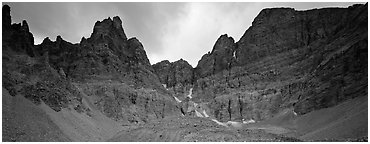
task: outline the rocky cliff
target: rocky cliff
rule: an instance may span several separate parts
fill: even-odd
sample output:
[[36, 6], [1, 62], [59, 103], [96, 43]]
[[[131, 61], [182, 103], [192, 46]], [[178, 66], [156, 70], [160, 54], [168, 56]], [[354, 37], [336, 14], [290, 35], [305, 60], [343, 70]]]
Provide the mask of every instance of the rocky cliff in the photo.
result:
[[216, 42], [211, 52], [202, 56], [202, 57], [199, 61], [195, 71], [196, 71], [196, 76], [200, 78], [215, 74], [222, 71], [223, 70], [229, 70], [236, 64], [235, 61], [235, 51], [237, 47], [235, 43], [233, 38], [228, 36], [226, 33], [225, 35], [221, 35]]
[[3, 66], [2, 64], [3, 72], [2, 74], [3, 78], [3, 87], [9, 91], [12, 96], [19, 94], [23, 94], [28, 99], [39, 105], [42, 101], [56, 111], [59, 111], [63, 108], [65, 108], [69, 105], [73, 105], [73, 107], [78, 107], [81, 103], [81, 97], [77, 91], [72, 87], [70, 82], [64, 77], [60, 75], [57, 70], [51, 67], [49, 61], [48, 56], [40, 56], [36, 58], [31, 58], [37, 55], [32, 33], [29, 32], [29, 28], [27, 22], [23, 20], [22, 24], [11, 24], [10, 7], [4, 4], [3, 9], [3, 23], [4, 21], [3, 30]]
[[[3, 19], [3, 29], [2, 36], [3, 34], [2, 40], [7, 42], [10, 47], [12, 47], [11, 51], [17, 52], [26, 53], [32, 56], [33, 56], [33, 49], [34, 39], [32, 33], [30, 33], [29, 28], [27, 21], [23, 20], [22, 23], [16, 24], [11, 24], [10, 7], [6, 5], [4, 6], [3, 7], [3, 11], [2, 15]], [[7, 48], [9, 48], [8, 47], [4, 47]]]
[[[98, 110], [106, 116], [124, 125], [138, 124], [156, 119], [161, 119], [169, 115], [173, 115], [180, 114], [173, 99], [161, 84], [148, 59], [143, 46], [139, 40], [135, 38], [127, 38], [122, 27], [122, 20], [118, 17], [108, 18], [101, 21], [97, 21], [89, 38], [82, 38], [80, 43], [73, 44], [64, 40], [61, 36], [57, 36], [55, 42], [46, 37], [40, 45], [34, 45], [33, 35], [29, 31], [28, 23], [24, 21], [20, 24], [11, 24], [10, 7], [4, 4], [3, 10], [3, 86], [12, 96], [21, 95], [32, 101], [36, 106], [44, 103], [57, 112], [66, 109], [72, 108], [81, 113], [85, 113], [91, 116], [91, 108]], [[86, 101], [93, 104], [95, 106], [89, 107]]]
[[[193, 70], [194, 78], [187, 88], [194, 87], [195, 101], [210, 103], [208, 107], [212, 107], [215, 116], [224, 121], [236, 119], [250, 119], [261, 120], [270, 118], [280, 111], [286, 109], [291, 109], [299, 114], [304, 114], [314, 110], [334, 106], [342, 102], [355, 97], [367, 95], [367, 4], [363, 5], [354, 5], [347, 8], [328, 8], [299, 11], [289, 8], [271, 8], [262, 10], [254, 20], [251, 27], [247, 29], [242, 37], [237, 42], [226, 34], [220, 36], [214, 45], [212, 51], [202, 56], [197, 65]], [[162, 83], [169, 87], [184, 83], [175, 80], [174, 73], [187, 73], [190, 78], [190, 69], [174, 71], [173, 64], [165, 60], [153, 66]]]
[[[58, 36], [54, 42], [46, 37], [40, 45], [34, 45], [34, 38], [25, 19], [21, 24], [12, 24], [9, 6], [3, 5], [3, 33], [2, 44], [3, 50], [2, 79], [6, 108], [3, 117], [3, 136], [6, 135], [5, 141], [16, 140], [48, 140], [48, 136], [43, 133], [42, 129], [55, 129], [51, 136], [64, 134], [60, 140], [106, 140], [124, 127], [130, 127], [117, 135], [116, 139], [123, 134], [124, 140], [139, 139], [143, 134], [143, 139], [154, 137], [152, 140], [174, 137], [177, 142], [181, 139], [192, 140], [192, 136], [201, 138], [206, 135], [197, 129], [207, 128], [212, 133], [224, 132], [215, 136], [229, 141], [236, 138], [223, 138], [229, 131], [213, 125], [227, 121], [259, 121], [267, 120], [284, 123], [287, 117], [290, 123], [296, 116], [301, 116], [302, 124], [310, 120], [310, 115], [318, 115], [320, 109], [329, 108], [340, 116], [340, 112], [334, 110], [367, 98], [367, 57], [368, 49], [367, 20], [368, 6], [364, 5], [354, 5], [347, 8], [328, 8], [299, 11], [289, 8], [274, 8], [262, 10], [238, 42], [226, 34], [219, 37], [211, 51], [202, 57], [195, 68], [182, 59], [174, 62], [164, 61], [151, 65], [141, 42], [135, 38], [127, 38], [122, 25], [122, 21], [118, 16], [95, 22], [90, 38], [82, 38], [80, 43], [73, 44]], [[25, 110], [16, 108], [24, 104], [31, 108], [29, 112], [45, 117], [46, 124], [36, 128], [32, 120], [42, 119], [27, 113], [27, 118], [20, 118], [22, 114], [13, 115]], [[17, 132], [18, 124], [12, 120], [20, 119], [23, 123], [19, 126], [26, 128], [38, 129], [30, 135]], [[259, 132], [250, 129], [235, 132], [239, 140], [252, 132], [258, 140], [261, 136]], [[133, 131], [140, 133], [139, 138], [126, 136]], [[367, 103], [359, 103], [362, 107], [353, 107], [357, 109], [367, 107]], [[365, 121], [361, 115], [361, 123], [356, 127], [362, 127]], [[194, 119], [198, 114], [208, 119]], [[276, 138], [278, 135], [268, 135], [268, 139]], [[314, 124], [323, 124], [317, 119]], [[195, 122], [190, 127], [189, 121]], [[368, 112], [364, 109], [360, 114]], [[173, 133], [167, 133], [169, 128]], [[340, 118], [347, 119], [347, 115]], [[28, 116], [33, 119], [27, 121]], [[218, 123], [213, 123], [210, 118]], [[331, 115], [327, 119], [333, 119]], [[36, 138], [32, 135], [41, 136]]]
[[211, 102], [210, 107], [213, 107], [214, 113], [220, 120], [247, 119], [263, 120], [273, 116], [278, 112], [284, 109], [292, 109], [299, 114], [304, 114], [314, 110], [333, 106], [351, 98], [367, 95], [367, 4], [365, 5], [354, 5], [347, 8], [328, 8], [299, 11], [289, 8], [275, 8], [262, 10], [254, 20], [252, 25], [244, 34], [238, 42], [234, 43], [233, 39], [223, 35], [218, 39], [211, 53], [205, 54], [199, 62], [196, 68], [196, 74], [198, 78], [194, 84], [197, 94], [201, 100]]
[[171, 94], [183, 100], [188, 93], [192, 85], [195, 78], [193, 67], [186, 61], [182, 59], [179, 60], [171, 63], [167, 60], [162, 61], [153, 65], [153, 67], [162, 84], [167, 90], [167, 91], [173, 93]]
[[157, 89], [161, 88], [158, 78], [155, 76], [154, 71], [150, 64], [145, 51], [141, 43], [138, 39], [134, 38], [127, 39], [122, 27], [122, 23], [119, 17], [114, 17], [113, 20], [110, 18], [96, 22], [90, 38], [83, 38], [79, 44], [72, 44], [63, 40], [59, 35], [54, 42], [47, 38], [37, 47], [37, 54], [42, 55], [46, 52], [48, 52], [50, 62], [55, 69], [63, 69], [67, 76], [77, 80], [81, 80], [95, 78], [111, 79], [125, 81], [129, 82], [136, 87], [145, 87]]

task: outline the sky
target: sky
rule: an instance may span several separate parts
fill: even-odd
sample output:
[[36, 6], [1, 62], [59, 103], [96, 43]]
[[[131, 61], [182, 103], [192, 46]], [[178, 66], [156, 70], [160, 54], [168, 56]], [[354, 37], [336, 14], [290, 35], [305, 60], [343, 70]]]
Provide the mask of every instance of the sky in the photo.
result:
[[225, 34], [234, 38], [236, 43], [251, 25], [254, 19], [262, 9], [266, 8], [281, 7], [291, 7], [297, 10], [303, 10], [326, 7], [347, 7], [355, 3], [333, 2], [326, 2], [286, 3], [269, 2], [257, 3], [247, 2], [215, 3], [207, 2], [199, 3], [195, 2], [157, 3], [140, 3], [132, 2], [110, 3], [97, 2], [93, 3], [66, 3], [62, 2], [50, 3], [42, 3], [18, 2], [14, 3], [4, 2], [2, 4], [8, 4], [11, 8], [12, 23], [19, 23], [23, 20], [27, 20], [30, 30], [33, 34], [35, 39], [35, 44], [40, 44], [45, 37], [48, 37], [54, 41], [59, 34], [63, 39], [72, 43], [79, 43], [82, 37], [88, 38], [91, 34], [96, 21], [100, 21], [109, 17], [119, 16], [122, 21], [123, 28], [128, 38], [135, 37], [139, 39], [143, 45], [151, 64], [154, 64], [163, 60], [176, 61], [182, 58], [195, 67], [202, 56], [212, 50], [214, 44], [220, 35]]

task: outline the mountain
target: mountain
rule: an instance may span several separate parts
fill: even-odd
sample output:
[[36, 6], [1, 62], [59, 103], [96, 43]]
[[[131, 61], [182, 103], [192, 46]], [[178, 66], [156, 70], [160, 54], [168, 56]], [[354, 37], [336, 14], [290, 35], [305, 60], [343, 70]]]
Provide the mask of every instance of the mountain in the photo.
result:
[[254, 20], [251, 27], [247, 30], [237, 43], [232, 38], [222, 34], [216, 42], [211, 53], [203, 55], [194, 71], [197, 78], [194, 84], [196, 92], [199, 98], [212, 103], [211, 107], [215, 107], [214, 114], [219, 113], [219, 120], [250, 119], [261, 120], [266, 119], [285, 109], [293, 108], [295, 112], [302, 115], [318, 109], [331, 107], [352, 98], [367, 95], [367, 5], [354, 5], [347, 8], [327, 8], [302, 11], [297, 11], [291, 8], [275, 8], [262, 10]]
[[73, 44], [58, 36], [54, 42], [46, 37], [40, 45], [34, 45], [34, 39], [26, 20], [19, 24], [12, 24], [9, 5], [3, 5], [2, 57], [3, 109], [3, 141], [302, 141], [367, 141], [367, 87], [368, 5], [357, 4], [346, 8], [325, 8], [300, 11], [290, 8], [270, 8], [262, 10], [254, 20], [252, 24], [238, 41], [226, 34], [220, 36], [209, 53], [203, 55], [195, 68], [183, 59], [173, 62], [167, 60], [151, 65], [141, 41], [136, 38], [128, 38], [122, 26], [122, 20], [117, 16], [96, 22], [90, 37], [81, 39], [80, 43]]
[[[213, 108], [213, 114], [222, 121], [248, 119], [263, 120], [272, 117], [280, 111], [291, 108], [299, 114], [305, 114], [315, 110], [334, 106], [344, 101], [360, 96], [367, 96], [367, 4], [363, 5], [354, 5], [347, 8], [327, 8], [302, 11], [297, 11], [291, 8], [272, 8], [262, 10], [254, 20], [251, 27], [247, 29], [242, 37], [237, 42], [226, 34], [220, 36], [214, 45], [212, 51], [202, 56], [197, 65], [193, 70], [194, 78], [191, 83], [194, 89], [195, 101], [213, 103], [208, 105]], [[168, 75], [174, 73], [167, 70], [172, 69], [168, 61], [163, 61], [155, 65], [157, 75], [161, 78], [161, 82], [170, 87], [180, 83], [175, 81], [166, 82]]]
[[[318, 111], [334, 107], [355, 99], [362, 99], [367, 96], [368, 79], [367, 74], [367, 51], [368, 44], [367, 27], [368, 23], [367, 14], [367, 4], [363, 5], [358, 4], [345, 8], [327, 8], [298, 11], [291, 8], [272, 8], [262, 10], [254, 20], [251, 27], [247, 29], [242, 37], [237, 42], [226, 34], [220, 36], [214, 45], [212, 51], [202, 56], [197, 65], [193, 70], [194, 78], [191, 84], [184, 89], [190, 89], [189, 93], [182, 93], [175, 96], [184, 103], [183, 108], [187, 111], [198, 105], [202, 105], [199, 111], [206, 110], [210, 116], [222, 122], [252, 120], [266, 124], [279, 118], [281, 114], [287, 112], [294, 116], [288, 119], [299, 121], [296, 117], [308, 119]], [[171, 72], [171, 63], [163, 61], [155, 65], [156, 73], [162, 79], [161, 83], [166, 83], [166, 79]], [[358, 126], [347, 125], [352, 121], [363, 121], [366, 116], [360, 116], [360, 119], [352, 118], [343, 126], [347, 129], [358, 129]], [[345, 138], [337, 136], [354, 137], [349, 133], [345, 132], [341, 133], [330, 130], [332, 136], [336, 135], [336, 139]], [[166, 86], [170, 89], [182, 82], [171, 81], [171, 84]], [[324, 133], [329, 131], [312, 128], [310, 132], [317, 132]], [[184, 98], [190, 93], [194, 94], [190, 101]], [[296, 129], [306, 129], [307, 126], [299, 125]], [[327, 135], [318, 137], [312, 139], [322, 139]], [[359, 125], [365, 126], [367, 123], [360, 122]], [[335, 123], [328, 118], [324, 121]], [[311, 124], [322, 125], [316, 121]], [[289, 123], [291, 128], [294, 123]]]
[[228, 36], [226, 33], [225, 35], [221, 35], [217, 40], [211, 52], [202, 56], [201, 61], [200, 59], [197, 66], [195, 69], [197, 76], [197, 78], [202, 78], [208, 76], [213, 75], [222, 71], [223, 70], [230, 70], [235, 64], [236, 60], [235, 53], [234, 53], [237, 46], [235, 43], [233, 38]]
[[[40, 45], [34, 45], [34, 39], [25, 20], [20, 24], [11, 24], [10, 7], [4, 4], [3, 9], [3, 74], [3, 88], [13, 97], [5, 97], [11, 101], [23, 97], [31, 101], [37, 108], [31, 113], [41, 113], [60, 128], [59, 133], [64, 133], [69, 138], [55, 139], [53, 140], [94, 141], [104, 141], [123, 126], [138, 125], [156, 119], [160, 119], [178, 114], [180, 110], [176, 106], [175, 101], [163, 87], [149, 62], [143, 46], [137, 38], [127, 38], [122, 27], [122, 20], [118, 17], [108, 18], [101, 21], [97, 21], [89, 38], [82, 38], [81, 43], [73, 44], [64, 40], [60, 35], [53, 41], [46, 37]], [[2, 139], [6, 141], [21, 141], [39, 134], [32, 132], [26, 131], [25, 139], [15, 137], [17, 127], [16, 123], [3, 123], [3, 126], [10, 129]], [[33, 121], [24, 121], [26, 125], [32, 125]], [[37, 140], [53, 141], [46, 138], [41, 138]], [[6, 115], [2, 118], [8, 118], [12, 115]], [[84, 125], [91, 122], [95, 123], [91, 125]], [[63, 119], [59, 116], [63, 112]], [[8, 109], [10, 114], [12, 109]]]

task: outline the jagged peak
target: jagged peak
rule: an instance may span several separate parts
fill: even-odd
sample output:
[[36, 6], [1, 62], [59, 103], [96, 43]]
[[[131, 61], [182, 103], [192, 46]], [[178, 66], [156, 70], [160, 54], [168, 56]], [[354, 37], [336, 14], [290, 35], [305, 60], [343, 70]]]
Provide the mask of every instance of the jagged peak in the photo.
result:
[[137, 44], [142, 45], [140, 41], [135, 37], [131, 37], [133, 38], [128, 39], [128, 42], [132, 44]]
[[11, 20], [10, 11], [10, 7], [8, 5], [4, 5], [2, 9], [3, 28], [7, 28], [11, 27]]
[[230, 36], [226, 35], [228, 34], [224, 34], [220, 36], [217, 40], [211, 52], [211, 54], [218, 50], [222, 48], [225, 48], [224, 45], [234, 44], [235, 43], [234, 39]]
[[171, 62], [168, 60], [163, 60], [153, 65], [171, 65], [184, 64], [189, 66], [192, 67], [187, 61], [181, 58], [179, 60], [172, 62]]
[[47, 38], [44, 38], [43, 42], [42, 43], [42, 44], [52, 42], [49, 37], [45, 37]]
[[162, 61], [158, 63], [170, 63], [170, 61], [168, 60], [162, 60]]
[[4, 13], [4, 12], [9, 13], [10, 13], [10, 6], [5, 4], [4, 6], [3, 4], [3, 15]]
[[232, 39], [230, 40], [234, 41], [233, 37], [229, 36], [227, 35], [229, 34], [225, 34], [221, 35], [219, 39]]
[[102, 21], [97, 21], [94, 26], [93, 31], [92, 35], [91, 33], [91, 38], [95, 38], [94, 39], [98, 38], [103, 35], [116, 35], [120, 38], [127, 40], [127, 38], [125, 34], [122, 26], [122, 22], [120, 18], [118, 16], [114, 16], [116, 17], [113, 17], [113, 21], [110, 16]]
[[102, 20], [104, 21], [98, 21], [100, 20], [96, 21], [96, 23], [94, 25], [94, 30], [97, 28], [99, 28], [103, 25], [107, 27], [111, 25], [112, 21], [110, 17], [107, 17], [109, 18]]
[[144, 48], [142, 44], [136, 37], [133, 37], [128, 40], [129, 48], [132, 49], [139, 49], [144, 50]]
[[161, 61], [156, 63], [152, 66], [164, 64], [169, 65], [172, 63], [168, 60], [163, 60]]
[[22, 22], [22, 29], [28, 32], [29, 31], [29, 27], [27, 22], [28, 21], [24, 20]]
[[41, 45], [44, 44], [58, 42], [64, 41], [60, 35], [58, 35], [55, 40], [56, 41], [52, 41], [49, 37], [45, 37], [41, 44]]
[[122, 22], [119, 16], [115, 16], [114, 18], [113, 16], [113, 23], [116, 28], [122, 27]]
[[84, 38], [83, 36], [80, 41], [80, 44], [84, 43], [86, 40], [85, 36]]
[[94, 24], [97, 25], [104, 24], [108, 24], [109, 25], [113, 23], [114, 24], [121, 25], [122, 23], [122, 21], [119, 16], [114, 16], [113, 19], [113, 21], [111, 17], [109, 17], [105, 19], [102, 21], [98, 21]]
[[49, 37], [45, 37], [41, 44], [49, 43], [58, 42], [64, 41], [62, 37], [59, 35], [58, 35], [55, 40], [56, 41], [52, 41]]
[[184, 64], [193, 68], [187, 61], [181, 58], [181, 59], [174, 62], [171, 64]]
[[63, 40], [61, 36], [59, 34], [56, 38], [57, 43], [58, 41], [62, 41]]
[[5, 16], [10, 16], [10, 6], [8, 5], [3, 5], [2, 11], [2, 15]]
[[174, 62], [175, 63], [189, 63], [187, 61], [181, 58], [180, 59]]
[[225, 37], [226, 37], [227, 39], [228, 35], [229, 34], [223, 34], [218, 38]]
[[129, 41], [139, 41], [136, 37], [133, 37], [129, 38], [128, 42]]

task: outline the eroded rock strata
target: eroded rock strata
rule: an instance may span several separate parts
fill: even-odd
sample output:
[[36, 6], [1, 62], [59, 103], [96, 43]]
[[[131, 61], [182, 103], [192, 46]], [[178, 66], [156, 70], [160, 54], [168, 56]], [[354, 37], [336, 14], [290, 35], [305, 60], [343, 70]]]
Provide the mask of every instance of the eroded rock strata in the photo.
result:
[[[365, 5], [354, 5], [347, 8], [327, 8], [302, 11], [297, 11], [291, 8], [275, 8], [262, 10], [254, 20], [251, 26], [237, 42], [226, 34], [219, 37], [214, 46], [212, 51], [202, 56], [194, 70], [194, 79], [192, 84], [197, 102], [209, 102], [214, 111], [214, 115], [221, 121], [247, 119], [264, 120], [285, 109], [292, 109], [299, 114], [304, 114], [319, 109], [333, 106], [352, 98], [367, 95], [367, 4]], [[156, 74], [163, 77], [161, 73]]]
[[46, 37], [40, 45], [34, 45], [33, 35], [29, 31], [27, 22], [23, 20], [22, 24], [11, 24], [10, 9], [6, 4], [3, 8], [3, 78], [3, 87], [10, 92], [13, 97], [19, 94], [23, 95], [37, 105], [44, 103], [57, 112], [65, 109], [72, 108], [79, 112], [88, 114], [91, 110], [84, 101], [90, 101], [94, 106], [98, 110], [106, 116], [124, 125], [138, 124], [149, 121], [153, 119], [161, 119], [167, 116], [175, 115], [178, 110], [172, 97], [164, 89], [150, 64], [143, 46], [139, 40], [135, 38], [127, 38], [122, 27], [122, 22], [119, 17], [109, 18], [95, 23], [93, 32], [89, 38], [82, 38], [81, 43], [73, 44], [64, 40], [61, 36], [57, 36], [55, 42]]
[[[12, 24], [9, 6], [3, 5], [3, 49], [3, 106], [3, 141], [113, 141], [122, 140], [133, 141], [137, 140], [154, 141], [209, 141], [216, 137], [221, 141], [300, 141], [296, 138], [307, 140], [321, 140], [323, 136], [317, 136], [315, 129], [302, 126], [309, 118], [324, 113], [345, 114], [342, 127], [337, 126], [336, 129], [345, 129], [344, 125], [350, 120], [356, 119], [358, 125], [350, 126], [350, 134], [344, 136], [334, 132], [331, 137], [366, 139], [362, 135], [368, 131], [361, 128], [365, 120], [362, 115], [367, 112], [367, 103], [360, 102], [367, 99], [367, 49], [368, 45], [367, 30], [368, 21], [367, 14], [368, 5], [357, 4], [346, 8], [328, 8], [300, 11], [290, 8], [271, 8], [262, 10], [254, 20], [252, 24], [238, 41], [226, 34], [220, 36], [209, 53], [203, 55], [195, 69], [183, 59], [173, 62], [167, 60], [151, 65], [141, 42], [136, 38], [127, 38], [122, 25], [122, 21], [118, 16], [97, 21], [89, 38], [82, 38], [80, 43], [73, 44], [58, 36], [55, 41], [45, 38], [41, 44], [34, 46], [34, 39], [26, 20], [19, 24]], [[252, 121], [262, 125], [281, 124], [272, 130], [253, 130], [254, 126], [246, 128], [240, 123], [248, 123]], [[313, 127], [324, 127], [316, 121], [333, 119], [332, 115], [311, 121]], [[38, 128], [34, 128], [32, 120], [42, 119], [46, 122]], [[355, 116], [339, 111], [346, 108], [354, 109]], [[29, 112], [30, 121], [19, 117], [21, 112]], [[27, 105], [27, 110], [14, 108], [12, 104], [16, 106]], [[144, 137], [126, 137], [133, 134], [140, 134]], [[50, 130], [51, 139], [43, 133]], [[24, 125], [17, 125], [16, 121], [22, 121]], [[245, 139], [244, 135], [249, 135], [251, 139]], [[360, 133], [354, 136], [353, 131]], [[342, 121], [342, 116], [336, 116]], [[29, 101], [24, 102], [23, 97]], [[331, 128], [326, 128], [322, 133]]]

